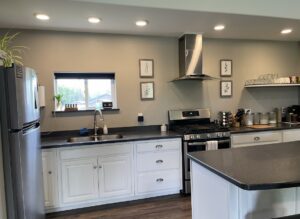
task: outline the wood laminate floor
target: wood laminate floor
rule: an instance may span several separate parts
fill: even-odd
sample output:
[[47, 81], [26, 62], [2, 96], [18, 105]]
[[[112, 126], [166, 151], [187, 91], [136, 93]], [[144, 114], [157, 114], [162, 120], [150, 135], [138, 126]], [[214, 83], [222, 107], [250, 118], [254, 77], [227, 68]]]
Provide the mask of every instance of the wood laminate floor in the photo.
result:
[[48, 215], [47, 218], [58, 219], [191, 219], [191, 204], [190, 197], [169, 197], [167, 198], [147, 200], [141, 202], [135, 203], [136, 202], [121, 205], [116, 207], [110, 206], [105, 209], [100, 210], [95, 209], [82, 213], [76, 213], [68, 212], [64, 213], [65, 215], [56, 216], [54, 215]]

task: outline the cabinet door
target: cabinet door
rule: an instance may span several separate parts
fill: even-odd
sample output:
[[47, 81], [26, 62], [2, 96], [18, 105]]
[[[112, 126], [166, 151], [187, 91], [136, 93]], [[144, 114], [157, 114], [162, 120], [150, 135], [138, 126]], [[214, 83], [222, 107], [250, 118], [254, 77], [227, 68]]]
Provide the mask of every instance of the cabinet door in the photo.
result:
[[44, 196], [45, 206], [46, 208], [53, 207], [55, 204], [55, 198], [56, 184], [57, 180], [56, 177], [56, 173], [54, 161], [55, 157], [55, 152], [49, 151], [43, 151], [42, 154], [43, 173], [44, 191]]
[[295, 129], [291, 130], [283, 130], [283, 142], [287, 142], [300, 141], [300, 129]]
[[123, 155], [117, 155], [105, 157], [101, 157], [99, 160], [100, 168], [99, 182], [100, 190], [100, 198], [106, 198], [118, 196], [129, 195], [133, 194], [132, 177], [133, 177], [132, 172], [132, 156], [129, 154], [125, 154]]
[[79, 202], [92, 200], [98, 198], [98, 166], [97, 157], [86, 157], [84, 158], [79, 158], [67, 160], [62, 160], [61, 166], [62, 170], [62, 201], [65, 203]]

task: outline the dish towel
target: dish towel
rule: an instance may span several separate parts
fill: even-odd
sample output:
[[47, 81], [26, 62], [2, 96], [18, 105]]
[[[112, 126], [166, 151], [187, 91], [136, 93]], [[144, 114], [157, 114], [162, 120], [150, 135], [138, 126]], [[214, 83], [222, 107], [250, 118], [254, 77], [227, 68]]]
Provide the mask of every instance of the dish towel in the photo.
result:
[[206, 144], [206, 150], [217, 150], [218, 148], [218, 141], [207, 141]]

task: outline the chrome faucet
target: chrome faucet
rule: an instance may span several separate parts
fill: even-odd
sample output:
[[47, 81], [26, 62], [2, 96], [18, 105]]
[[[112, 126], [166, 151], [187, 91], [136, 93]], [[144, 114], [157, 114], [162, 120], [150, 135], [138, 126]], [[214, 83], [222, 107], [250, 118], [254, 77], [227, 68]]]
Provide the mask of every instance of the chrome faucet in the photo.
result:
[[96, 136], [99, 134], [97, 133], [99, 128], [97, 125], [97, 114], [99, 114], [99, 121], [104, 121], [104, 119], [101, 109], [95, 109], [94, 114], [94, 136]]

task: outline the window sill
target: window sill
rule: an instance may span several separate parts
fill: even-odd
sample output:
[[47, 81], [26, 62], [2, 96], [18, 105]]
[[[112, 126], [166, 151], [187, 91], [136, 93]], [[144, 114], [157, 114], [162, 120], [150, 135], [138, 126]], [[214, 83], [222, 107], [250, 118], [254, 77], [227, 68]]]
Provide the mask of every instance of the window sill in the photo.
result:
[[[90, 114], [94, 112], [96, 110], [92, 109], [88, 109], [90, 110], [86, 110], [70, 111], [52, 111], [52, 114], [55, 115], [74, 114], [72, 115], [79, 114]], [[104, 113], [109, 112], [118, 112], [121, 110], [118, 108], [114, 108], [110, 109], [102, 109], [100, 110]]]

